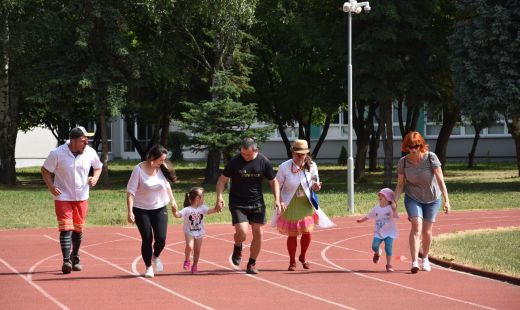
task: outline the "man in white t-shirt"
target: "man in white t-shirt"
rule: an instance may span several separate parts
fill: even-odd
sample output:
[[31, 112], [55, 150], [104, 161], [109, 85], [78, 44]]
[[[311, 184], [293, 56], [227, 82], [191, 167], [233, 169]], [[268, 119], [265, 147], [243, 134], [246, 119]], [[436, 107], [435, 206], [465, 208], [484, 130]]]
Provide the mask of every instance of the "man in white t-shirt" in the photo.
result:
[[[84, 127], [76, 127], [70, 131], [68, 141], [50, 152], [41, 169], [43, 179], [54, 199], [55, 205], [55, 210], [58, 222], [60, 234], [60, 244], [63, 257], [62, 272], [68, 275], [72, 270], [80, 272], [82, 268], [79, 257], [79, 250], [83, 235], [83, 228], [88, 210], [89, 187], [96, 185], [100, 176], [102, 164], [95, 150], [88, 145], [88, 137], [92, 137], [94, 133], [88, 133]], [[93, 170], [93, 176], [89, 177], [89, 173], [91, 166]], [[54, 175], [54, 182], [51, 176]]]

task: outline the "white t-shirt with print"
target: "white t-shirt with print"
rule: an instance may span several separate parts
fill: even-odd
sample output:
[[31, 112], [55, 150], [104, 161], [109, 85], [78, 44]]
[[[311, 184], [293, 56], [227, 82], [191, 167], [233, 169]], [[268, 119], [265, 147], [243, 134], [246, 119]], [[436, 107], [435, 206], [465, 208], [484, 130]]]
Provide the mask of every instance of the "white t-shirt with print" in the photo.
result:
[[398, 232], [394, 217], [393, 216], [393, 212], [390, 204], [384, 207], [382, 207], [378, 204], [368, 213], [367, 217], [371, 219], [375, 219], [374, 236], [380, 239], [385, 239], [386, 237], [390, 237], [394, 239], [398, 238]]
[[204, 222], [203, 220], [205, 215], [208, 213], [209, 209], [206, 205], [201, 205], [200, 207], [194, 208], [190, 206], [185, 207], [179, 212], [184, 220], [184, 233], [188, 234], [196, 238], [202, 238], [205, 234]]

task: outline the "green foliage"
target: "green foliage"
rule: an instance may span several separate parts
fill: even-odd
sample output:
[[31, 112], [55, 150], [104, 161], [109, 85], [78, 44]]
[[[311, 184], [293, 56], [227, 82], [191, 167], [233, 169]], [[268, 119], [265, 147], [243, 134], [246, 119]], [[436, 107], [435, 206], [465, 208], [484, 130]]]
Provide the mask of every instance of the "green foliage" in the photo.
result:
[[253, 127], [251, 126], [257, 122], [256, 104], [246, 104], [236, 101], [242, 90], [233, 81], [233, 76], [227, 71], [217, 73], [215, 78], [216, 84], [212, 87], [212, 91], [218, 99], [211, 101], [203, 101], [198, 104], [186, 102], [189, 111], [182, 113], [183, 120], [180, 126], [197, 134], [192, 139], [191, 144], [192, 149], [196, 151], [202, 151], [207, 149], [216, 150], [222, 153], [236, 149], [244, 137], [255, 137], [260, 141], [264, 141], [273, 129], [271, 126]]
[[474, 1], [462, 0], [457, 2], [458, 19], [455, 25], [455, 30], [449, 39], [450, 45], [453, 55], [453, 74], [456, 81], [456, 97], [465, 106], [473, 106], [472, 111], [478, 111], [489, 114], [489, 111], [499, 111], [506, 115], [520, 115], [520, 60], [520, 11], [520, 3], [516, 1], [495, 1], [491, 2], [480, 0]]

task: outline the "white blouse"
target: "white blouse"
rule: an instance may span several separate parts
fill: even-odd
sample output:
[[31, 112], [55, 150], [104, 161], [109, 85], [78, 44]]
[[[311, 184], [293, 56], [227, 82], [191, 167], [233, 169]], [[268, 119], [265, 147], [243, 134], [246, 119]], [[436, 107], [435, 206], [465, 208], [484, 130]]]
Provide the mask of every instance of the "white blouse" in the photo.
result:
[[[293, 173], [291, 169], [293, 160], [291, 159], [280, 164], [276, 177], [280, 185], [281, 198], [285, 205], [288, 206], [292, 198], [300, 185], [302, 186], [308, 199], [310, 199], [310, 193], [309, 186], [313, 186], [314, 182], [319, 182], [319, 178], [317, 166], [314, 162], [311, 163], [310, 172], [305, 169], [297, 173]], [[298, 166], [294, 165], [295, 169]]]
[[169, 203], [170, 199], [168, 193], [168, 188], [171, 188], [170, 184], [165, 177], [160, 169], [159, 169], [155, 175], [151, 176], [146, 173], [141, 167], [139, 163], [133, 170], [127, 185], [127, 192], [134, 196], [134, 207], [142, 209], [157, 209], [163, 207]]

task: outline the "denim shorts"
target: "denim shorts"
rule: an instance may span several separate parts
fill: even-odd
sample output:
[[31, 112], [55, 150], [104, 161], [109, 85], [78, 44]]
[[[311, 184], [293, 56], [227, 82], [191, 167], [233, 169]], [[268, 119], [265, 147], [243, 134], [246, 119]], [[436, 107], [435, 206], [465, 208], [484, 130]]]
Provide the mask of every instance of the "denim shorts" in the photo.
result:
[[426, 221], [431, 222], [435, 222], [436, 216], [439, 210], [441, 203], [441, 198], [429, 203], [422, 203], [417, 201], [411, 197], [406, 194], [404, 201], [409, 220], [414, 217], [419, 217]]

